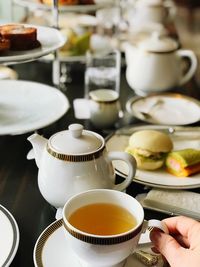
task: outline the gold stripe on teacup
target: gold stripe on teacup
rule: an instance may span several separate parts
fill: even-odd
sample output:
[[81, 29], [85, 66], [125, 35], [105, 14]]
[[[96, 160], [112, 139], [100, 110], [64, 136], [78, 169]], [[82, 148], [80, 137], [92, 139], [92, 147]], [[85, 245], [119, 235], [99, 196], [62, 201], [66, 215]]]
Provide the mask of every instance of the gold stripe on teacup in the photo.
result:
[[42, 259], [42, 251], [47, 240], [54, 232], [62, 226], [62, 219], [60, 219], [49, 226], [42, 235], [38, 241], [37, 245], [36, 246], [35, 254], [35, 258], [37, 266], [38, 267], [44, 267]]
[[104, 146], [99, 150], [95, 152], [89, 154], [81, 155], [68, 155], [56, 152], [53, 150], [47, 145], [47, 150], [49, 154], [50, 154], [54, 157], [61, 160], [65, 161], [74, 162], [81, 162], [90, 161], [94, 159], [99, 158], [102, 154], [105, 147]]
[[91, 236], [85, 235], [81, 233], [77, 233], [77, 232], [69, 228], [63, 220], [63, 224], [66, 230], [67, 231], [73, 236], [78, 239], [87, 243], [98, 245], [111, 245], [121, 243], [129, 240], [133, 238], [141, 231], [142, 227], [142, 225], [136, 229], [132, 231], [132, 232], [122, 236], [110, 237], [108, 236], [104, 238], [96, 236]]

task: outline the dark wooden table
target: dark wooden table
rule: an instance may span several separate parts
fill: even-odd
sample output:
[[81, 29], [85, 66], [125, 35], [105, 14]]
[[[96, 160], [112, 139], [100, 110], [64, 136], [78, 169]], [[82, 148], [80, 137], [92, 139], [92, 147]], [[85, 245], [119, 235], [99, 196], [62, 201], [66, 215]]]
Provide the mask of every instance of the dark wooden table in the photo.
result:
[[[39, 191], [37, 183], [37, 174], [38, 170], [34, 160], [28, 161], [26, 156], [31, 147], [30, 143], [26, 139], [31, 133], [13, 136], [0, 136], [0, 204], [7, 208], [14, 216], [18, 224], [20, 233], [20, 241], [17, 253], [11, 265], [13, 267], [29, 267], [34, 266], [33, 261], [33, 248], [38, 237], [47, 226], [55, 220], [55, 209], [48, 204], [43, 198]], [[83, 81], [84, 65], [72, 66], [72, 82], [68, 85], [65, 93], [70, 101], [71, 107], [69, 111], [59, 120], [50, 126], [40, 130], [47, 139], [54, 133], [61, 130], [67, 129], [68, 125], [75, 122], [81, 123], [89, 129], [94, 130], [87, 120], [78, 120], [74, 118], [73, 103], [73, 99], [79, 97], [83, 97], [84, 90]], [[51, 77], [52, 69], [50, 63], [35, 62], [17, 65], [13, 66], [18, 72], [20, 79], [37, 81], [43, 83], [51, 85]], [[121, 88], [121, 95], [120, 99], [124, 109], [127, 100], [134, 95], [133, 90], [127, 85], [124, 73], [124, 69], [122, 69]], [[184, 88], [179, 88], [175, 91], [191, 95], [200, 99], [200, 89], [193, 81]], [[135, 196], [145, 190], [143, 185], [132, 183], [129, 187], [127, 191], [131, 195]], [[142, 123], [125, 114], [124, 118], [118, 123], [118, 128], [129, 124], [135, 124]], [[146, 210], [145, 213], [146, 219], [155, 218], [162, 219], [167, 215]], [[100, 131], [99, 134], [107, 135]]]

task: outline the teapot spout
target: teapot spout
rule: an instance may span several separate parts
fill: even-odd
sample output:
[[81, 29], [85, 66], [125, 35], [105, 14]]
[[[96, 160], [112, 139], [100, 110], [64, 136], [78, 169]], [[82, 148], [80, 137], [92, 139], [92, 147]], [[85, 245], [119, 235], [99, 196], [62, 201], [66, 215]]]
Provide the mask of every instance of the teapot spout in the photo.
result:
[[47, 139], [36, 133], [33, 134], [26, 139], [32, 144], [35, 156], [35, 158], [36, 164], [38, 168], [40, 167], [40, 163], [43, 152], [47, 143]]

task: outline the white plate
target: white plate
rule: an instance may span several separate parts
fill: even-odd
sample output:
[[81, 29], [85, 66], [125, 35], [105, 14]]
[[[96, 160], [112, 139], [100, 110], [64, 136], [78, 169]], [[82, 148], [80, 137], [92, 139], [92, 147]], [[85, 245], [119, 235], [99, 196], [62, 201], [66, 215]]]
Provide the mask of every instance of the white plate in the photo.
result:
[[[166, 125], [185, 125], [194, 123], [200, 120], [200, 102], [193, 98], [189, 97], [180, 94], [176, 94], [170, 93], [172, 94], [163, 94], [155, 95], [144, 97], [136, 97], [132, 98], [128, 101], [126, 106], [127, 110], [130, 114], [143, 121], [155, 124]], [[150, 114], [150, 116], [145, 116], [140, 112], [144, 112]]]
[[4, 267], [8, 267], [11, 263], [17, 251], [19, 243], [19, 231], [18, 226], [14, 218], [10, 212], [4, 207], [0, 204], [0, 231], [1, 235], [0, 240], [0, 266]]
[[[164, 169], [160, 169], [155, 171], [147, 171], [138, 169], [135, 176], [134, 181], [135, 182], [153, 187], [175, 189], [187, 189], [196, 188], [200, 187], [200, 173], [189, 177], [176, 177], [168, 173]], [[183, 131], [172, 134], [171, 137], [174, 145], [174, 149], [195, 148], [200, 150], [200, 130], [196, 131], [194, 127], [194, 131], [191, 130], [187, 132], [182, 126]], [[106, 146], [108, 151], [124, 151], [128, 144], [129, 139], [129, 135], [118, 134], [114, 134], [106, 141]], [[128, 166], [122, 161], [117, 160], [113, 162], [117, 174], [123, 177], [126, 177], [128, 173]], [[131, 127], [131, 132], [138, 131], [144, 129], [150, 129], [163, 130], [167, 131], [168, 127], [163, 126], [149, 125], [151, 126]], [[179, 131], [181, 130], [181, 127], [178, 127]]]
[[64, 94], [57, 89], [46, 85], [34, 82], [26, 81], [2, 80], [0, 83], [0, 135], [12, 134], [10, 135], [25, 133], [39, 129], [47, 126], [54, 122], [60, 118], [66, 113], [69, 108], [69, 104], [68, 100]]
[[[34, 262], [35, 267], [61, 267], [65, 266], [74, 267], [82, 267], [79, 261], [71, 249], [69, 244], [66, 240], [64, 234], [64, 230], [62, 224], [62, 219], [57, 221], [56, 221], [49, 225], [42, 233], [39, 237], [35, 245], [33, 254]], [[124, 267], [143, 267], [147, 266], [138, 261], [134, 256], [130, 256], [127, 261]], [[159, 267], [163, 266], [163, 262], [160, 256], [158, 263], [153, 267]], [[143, 238], [143, 242], [146, 240]], [[98, 257], [97, 260], [98, 262]]]
[[[102, 3], [93, 4], [87, 5], [64, 5], [59, 7], [59, 11], [66, 12], [90, 12], [95, 11], [100, 8], [113, 4], [114, 1], [110, 0], [108, 1], [102, 1]], [[39, 3], [39, 1], [35, 0], [14, 0], [15, 3], [21, 6], [31, 8], [37, 8], [45, 10], [51, 10], [52, 8], [53, 7], [45, 4]]]
[[2, 56], [0, 56], [0, 63], [4, 63], [6, 64], [16, 62], [26, 61], [30, 61], [40, 57], [48, 54], [56, 50], [61, 47], [65, 44], [66, 39], [60, 31], [53, 28], [40, 26], [33, 25], [27, 24], [22, 24], [26, 27], [35, 27], [37, 30], [37, 38], [40, 43], [41, 43], [41, 47], [35, 49], [20, 51], [9, 51]]

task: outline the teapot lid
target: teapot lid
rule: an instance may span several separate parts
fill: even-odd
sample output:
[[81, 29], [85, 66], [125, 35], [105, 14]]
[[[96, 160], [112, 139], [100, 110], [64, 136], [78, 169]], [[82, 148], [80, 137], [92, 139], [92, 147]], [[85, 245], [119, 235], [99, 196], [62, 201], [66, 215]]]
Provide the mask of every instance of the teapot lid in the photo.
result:
[[53, 151], [67, 155], [75, 155], [86, 154], [94, 152], [99, 149], [104, 145], [104, 139], [98, 134], [91, 131], [84, 130], [83, 126], [80, 124], [73, 124], [69, 125], [68, 130], [65, 130], [57, 133], [52, 136], [49, 140], [49, 146]]
[[143, 41], [139, 43], [139, 48], [149, 52], [161, 53], [170, 52], [174, 51], [178, 49], [178, 42], [173, 39], [172, 38], [161, 35], [157, 32], [156, 32], [152, 34], [150, 38], [147, 38]]

